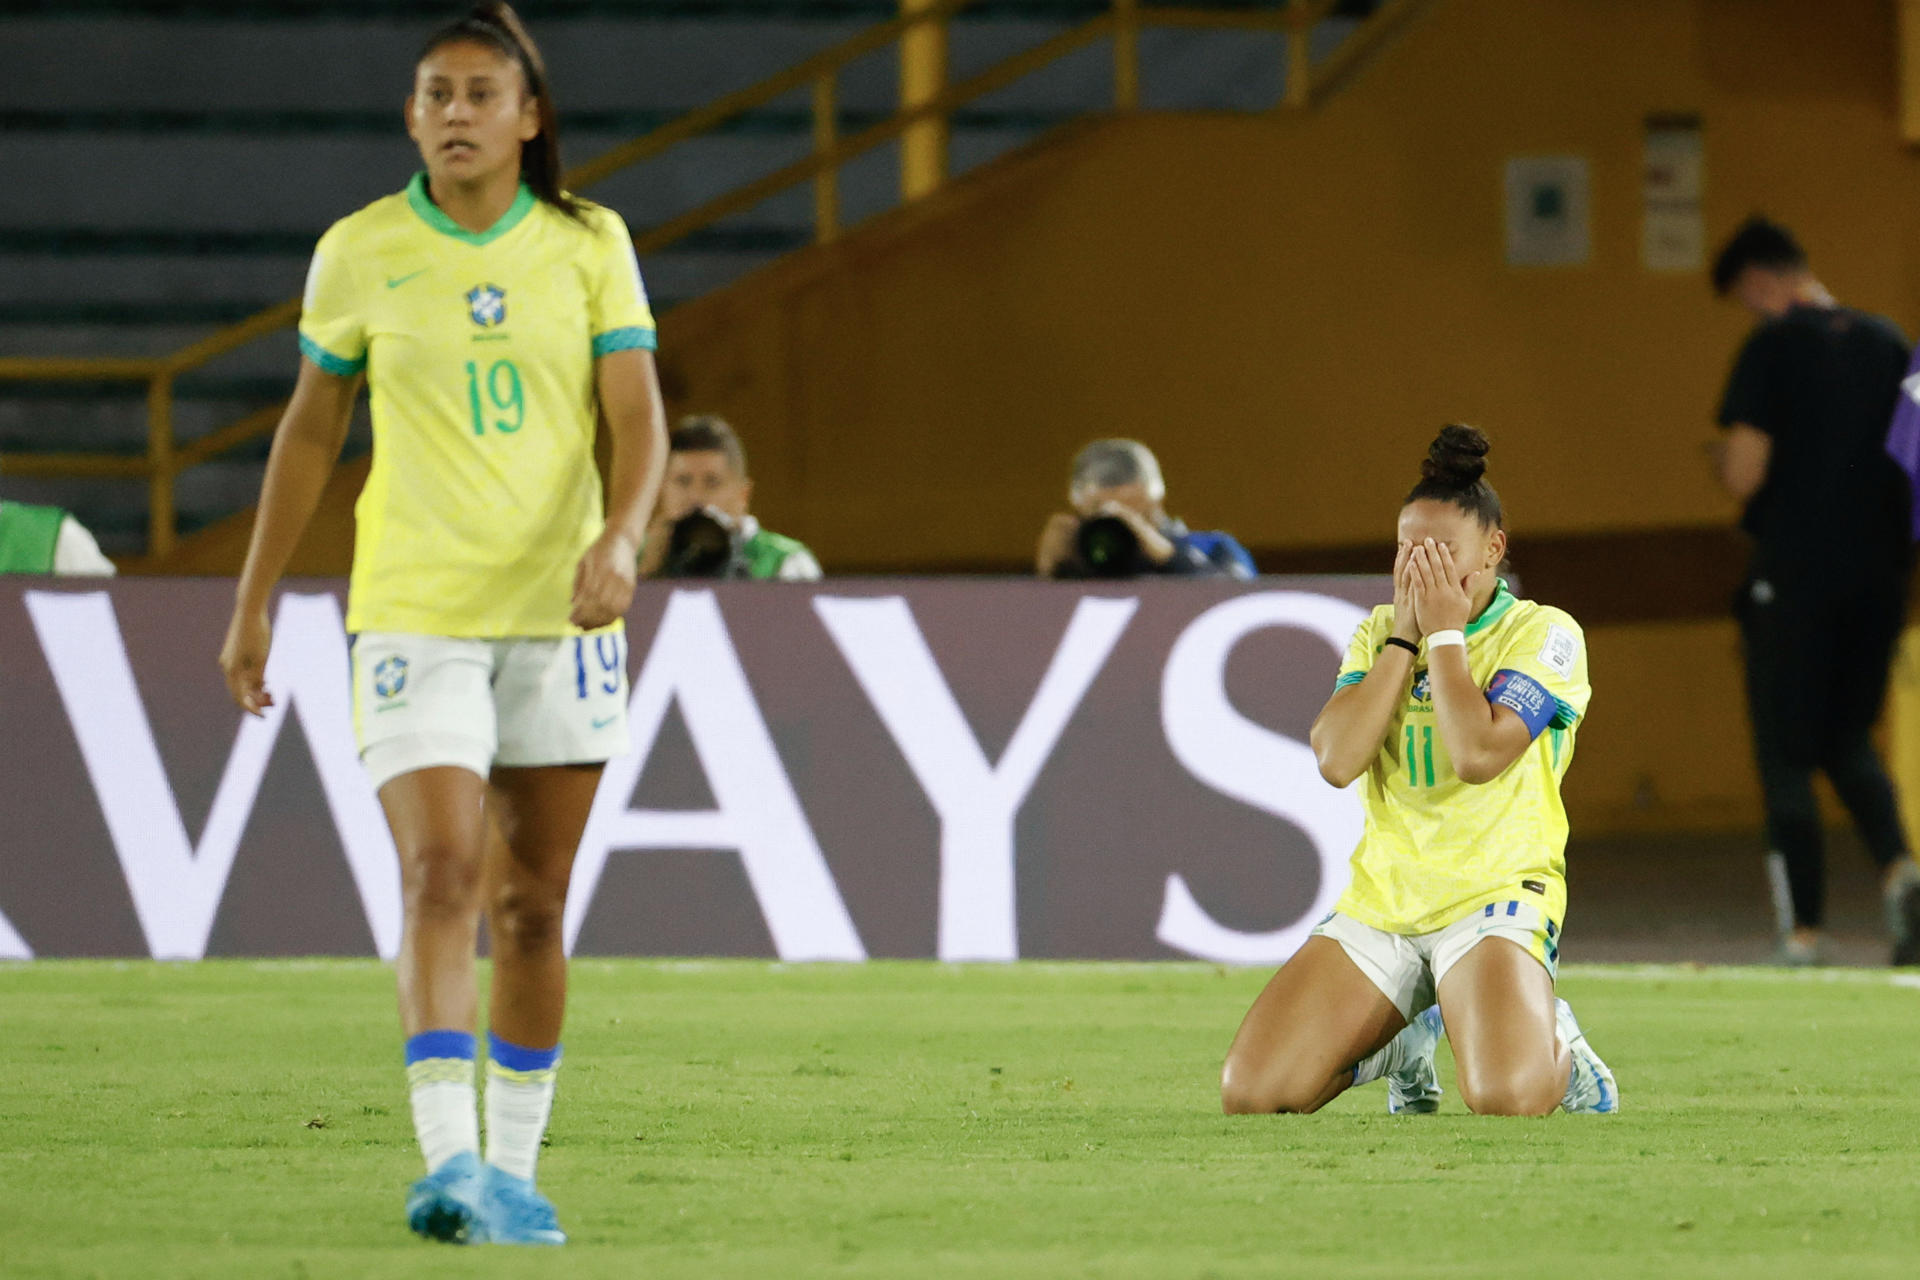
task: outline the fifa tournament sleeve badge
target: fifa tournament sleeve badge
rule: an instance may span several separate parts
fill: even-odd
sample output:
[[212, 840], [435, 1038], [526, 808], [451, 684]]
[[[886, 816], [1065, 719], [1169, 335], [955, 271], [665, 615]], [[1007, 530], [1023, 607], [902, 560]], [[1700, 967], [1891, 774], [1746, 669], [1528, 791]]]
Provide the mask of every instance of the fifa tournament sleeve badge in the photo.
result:
[[1579, 650], [1579, 640], [1572, 631], [1557, 624], [1549, 624], [1546, 639], [1538, 656], [1538, 661], [1565, 679], [1572, 679]]

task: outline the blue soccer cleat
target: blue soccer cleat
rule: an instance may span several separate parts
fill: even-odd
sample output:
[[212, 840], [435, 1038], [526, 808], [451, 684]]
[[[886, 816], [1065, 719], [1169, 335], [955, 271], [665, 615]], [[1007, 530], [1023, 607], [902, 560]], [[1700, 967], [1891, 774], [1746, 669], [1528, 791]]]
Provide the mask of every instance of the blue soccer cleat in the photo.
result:
[[425, 1238], [456, 1244], [477, 1243], [483, 1236], [480, 1229], [482, 1196], [481, 1166], [475, 1154], [463, 1151], [445, 1161], [435, 1171], [413, 1184], [407, 1200], [406, 1212], [409, 1228]]
[[484, 1168], [482, 1183], [482, 1215], [486, 1241], [493, 1244], [559, 1246], [568, 1241], [558, 1223], [556, 1213], [550, 1201], [538, 1191], [532, 1181], [515, 1176], [489, 1163]]
[[1434, 1060], [1438, 1040], [1444, 1029], [1440, 1008], [1436, 1003], [1415, 1017], [1396, 1039], [1399, 1064], [1385, 1073], [1388, 1084], [1388, 1113], [1393, 1114], [1430, 1114], [1436, 1111], [1443, 1091], [1439, 1085]]
[[1571, 1114], [1613, 1114], [1619, 1110], [1619, 1094], [1613, 1074], [1588, 1043], [1567, 1001], [1556, 998], [1556, 1023], [1560, 1038], [1567, 1046], [1572, 1059], [1568, 1088], [1561, 1104], [1562, 1109]]

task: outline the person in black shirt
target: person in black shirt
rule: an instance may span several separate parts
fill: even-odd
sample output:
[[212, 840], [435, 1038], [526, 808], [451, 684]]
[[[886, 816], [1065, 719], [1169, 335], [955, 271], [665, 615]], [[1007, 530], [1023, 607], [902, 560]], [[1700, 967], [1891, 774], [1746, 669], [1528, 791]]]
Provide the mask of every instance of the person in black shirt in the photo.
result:
[[1818, 964], [1824, 903], [1823, 833], [1812, 783], [1815, 770], [1824, 772], [1853, 816], [1870, 853], [1882, 869], [1895, 964], [1920, 963], [1920, 874], [1910, 856], [1893, 789], [1871, 741], [1904, 617], [1911, 560], [1908, 481], [1885, 450], [1886, 435], [1911, 350], [1901, 331], [1883, 317], [1839, 306], [1811, 272], [1805, 253], [1787, 229], [1755, 217], [1734, 234], [1713, 265], [1713, 286], [1760, 318], [1734, 364], [1717, 419], [1726, 433], [1717, 450], [1721, 482], [1746, 505], [1741, 525], [1752, 539], [1752, 561], [1735, 603], [1745, 650], [1749, 704], [1771, 849], [1768, 862], [1781, 926], [1780, 963]]

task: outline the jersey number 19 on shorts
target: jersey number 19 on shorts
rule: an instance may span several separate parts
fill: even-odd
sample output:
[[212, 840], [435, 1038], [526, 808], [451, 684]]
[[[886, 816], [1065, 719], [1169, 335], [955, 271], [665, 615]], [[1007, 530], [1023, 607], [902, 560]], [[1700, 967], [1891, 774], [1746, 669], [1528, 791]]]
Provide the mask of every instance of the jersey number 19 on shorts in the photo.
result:
[[[614, 695], [620, 691], [620, 675], [624, 660], [622, 637], [616, 634], [603, 634], [591, 638], [592, 658], [590, 662], [587, 646], [588, 636], [575, 636], [576, 681], [577, 697], [582, 700], [587, 699], [596, 683], [600, 692]], [[598, 669], [590, 673], [590, 667]]]

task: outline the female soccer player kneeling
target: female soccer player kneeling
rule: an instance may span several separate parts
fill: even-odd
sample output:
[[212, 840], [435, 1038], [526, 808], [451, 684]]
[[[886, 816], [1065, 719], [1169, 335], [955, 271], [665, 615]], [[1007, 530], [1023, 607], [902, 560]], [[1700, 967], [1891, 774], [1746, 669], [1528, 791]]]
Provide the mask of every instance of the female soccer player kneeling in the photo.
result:
[[[665, 459], [664, 417], [653, 362], [655, 331], [629, 236], [619, 216], [561, 190], [555, 110], [540, 57], [510, 7], [496, 1], [434, 34], [418, 60], [406, 119], [426, 165], [407, 187], [334, 224], [312, 258], [300, 327], [301, 364], [294, 394], [279, 426], [221, 663], [235, 700], [256, 715], [271, 699], [262, 685], [270, 641], [268, 601], [317, 505], [342, 446], [362, 378], [370, 380], [375, 446], [371, 472], [359, 501], [349, 614], [356, 735], [400, 854], [405, 914], [396, 974], [414, 1121], [429, 1172], [411, 1190], [406, 1215], [414, 1231], [437, 1240], [559, 1244], [566, 1239], [533, 1174], [554, 1095], [566, 985], [562, 919], [573, 861], [605, 761], [627, 749], [624, 614], [633, 599], [637, 553]], [[480, 1161], [475, 1086], [476, 936], [484, 905], [493, 960], [484, 1164]], [[594, 458], [596, 417], [604, 417], [613, 442], [606, 512]]]
[[1390, 1112], [1433, 1111], [1440, 1093], [1432, 1057], [1443, 1028], [1452, 1043], [1464, 1102], [1479, 1114], [1611, 1113], [1619, 1107], [1613, 1079], [1553, 986], [1565, 903], [1564, 850], [1568, 827], [1559, 791], [1590, 694], [1582, 631], [1563, 611], [1516, 598], [1497, 573], [1507, 551], [1500, 501], [1484, 477], [1487, 440], [1477, 429], [1451, 425], [1441, 431], [1399, 516], [1393, 604], [1377, 608], [1359, 628], [1310, 738], [1322, 775], [1338, 787], [1364, 776], [1365, 825], [1346, 895], [1260, 994], [1235, 1038], [1222, 1071], [1222, 1101], [1228, 1113], [1312, 1112], [1352, 1086], [1387, 1077]]

